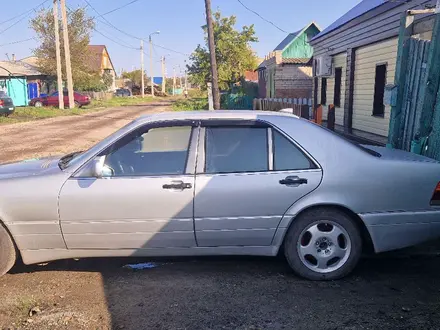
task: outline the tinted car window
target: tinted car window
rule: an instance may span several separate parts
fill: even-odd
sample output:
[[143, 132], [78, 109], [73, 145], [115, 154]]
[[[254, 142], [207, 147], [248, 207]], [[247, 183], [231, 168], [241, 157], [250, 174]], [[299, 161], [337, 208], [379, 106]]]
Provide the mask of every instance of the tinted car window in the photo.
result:
[[268, 170], [267, 128], [245, 127], [206, 127], [206, 157], [205, 172], [210, 173], [254, 172]]
[[273, 131], [273, 141], [274, 163], [274, 170], [282, 171], [285, 170], [297, 170], [314, 168], [316, 167], [301, 150], [284, 136], [277, 131]]
[[174, 127], [154, 128], [143, 134], [134, 137], [121, 146], [109, 151], [106, 156], [105, 165], [112, 170], [114, 176], [135, 176], [164, 175], [183, 174], [185, 170], [187, 156], [191, 132], [191, 127], [183, 126], [185, 127]]

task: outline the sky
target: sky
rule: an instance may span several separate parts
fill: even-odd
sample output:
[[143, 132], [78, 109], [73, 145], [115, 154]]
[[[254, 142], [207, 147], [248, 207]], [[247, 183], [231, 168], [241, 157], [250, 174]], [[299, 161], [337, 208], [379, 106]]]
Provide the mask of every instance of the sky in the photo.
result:
[[[100, 17], [96, 24], [96, 31], [92, 31], [91, 44], [102, 44], [106, 45], [113, 63], [118, 73], [122, 70], [128, 71], [140, 68], [139, 40], [129, 36], [148, 39], [150, 33], [160, 30], [160, 34], [153, 35], [153, 43], [157, 45], [153, 47], [153, 69], [155, 77], [161, 73], [160, 57], [165, 55], [167, 75], [171, 77], [174, 67], [177, 74], [183, 74], [188, 55], [200, 44], [204, 43], [202, 27], [206, 22], [204, 0], [65, 0], [69, 8], [86, 7], [88, 14], [92, 17], [103, 14], [124, 5], [129, 4], [123, 8]], [[294, 32], [301, 29], [312, 21], [316, 22], [322, 30], [357, 4], [360, 0], [241, 0], [242, 3], [276, 25], [281, 29], [288, 32]], [[32, 55], [32, 49], [37, 46], [37, 41], [33, 40], [15, 43], [36, 36], [29, 26], [29, 19], [36, 13], [32, 10], [27, 14], [6, 22], [5, 21], [38, 6], [44, 0], [23, 0], [3, 1], [1, 6], [0, 31], [0, 60], [5, 60], [13, 54], [19, 59]], [[251, 45], [259, 57], [263, 57], [273, 50], [287, 34], [262, 19], [242, 6], [238, 0], [212, 0], [212, 11], [219, 9], [224, 16], [236, 15], [237, 19], [237, 30], [243, 26], [254, 24], [258, 42]], [[148, 42], [145, 42], [145, 68], [149, 76], [150, 61]], [[52, 0], [47, 0], [43, 7], [51, 7]], [[104, 18], [113, 25], [116, 29], [102, 22]], [[160, 48], [159, 45], [169, 49]]]

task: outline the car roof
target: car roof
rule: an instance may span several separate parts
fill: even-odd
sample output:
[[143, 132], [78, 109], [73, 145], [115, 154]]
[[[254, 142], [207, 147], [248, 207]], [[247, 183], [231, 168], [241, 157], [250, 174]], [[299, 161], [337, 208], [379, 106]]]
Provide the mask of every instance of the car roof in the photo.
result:
[[192, 120], [215, 119], [236, 119], [251, 120], [262, 119], [264, 118], [270, 120], [270, 117], [285, 117], [298, 119], [299, 117], [289, 113], [279, 112], [262, 111], [240, 110], [225, 110], [207, 111], [204, 110], [200, 111], [185, 111], [165, 112], [148, 115], [144, 115], [138, 118], [136, 121], [146, 122], [172, 120], [183, 120], [187, 119]]

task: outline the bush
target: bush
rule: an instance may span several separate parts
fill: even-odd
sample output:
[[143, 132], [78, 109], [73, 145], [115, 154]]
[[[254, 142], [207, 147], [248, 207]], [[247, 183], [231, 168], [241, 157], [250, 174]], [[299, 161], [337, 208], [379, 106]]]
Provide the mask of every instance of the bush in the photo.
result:
[[189, 99], [183, 99], [176, 101], [173, 105], [173, 110], [178, 111], [182, 111], [203, 110], [208, 110], [208, 103], [207, 98], [191, 98]]

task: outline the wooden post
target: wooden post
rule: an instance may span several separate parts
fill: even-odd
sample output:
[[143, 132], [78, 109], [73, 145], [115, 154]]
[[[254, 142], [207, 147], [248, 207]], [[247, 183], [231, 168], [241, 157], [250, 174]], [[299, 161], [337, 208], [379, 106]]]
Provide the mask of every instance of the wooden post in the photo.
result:
[[66, 73], [68, 94], [69, 108], [72, 109], [75, 107], [74, 94], [73, 86], [73, 82], [71, 66], [70, 46], [68, 32], [68, 27], [66, 7], [65, 0], [60, 0], [62, 18], [63, 28], [64, 51], [65, 53]]
[[388, 141], [387, 147], [400, 148], [401, 136], [402, 108], [405, 100], [403, 98], [404, 91], [407, 72], [407, 68], [409, 53], [409, 46], [407, 42], [411, 37], [413, 29], [414, 16], [408, 15], [406, 11], [401, 17], [399, 34], [395, 78], [395, 84], [397, 87], [397, 97], [395, 106], [392, 106], [391, 110]]
[[58, 91], [59, 109], [64, 109], [63, 85], [62, 74], [61, 54], [60, 49], [59, 26], [58, 4], [58, 0], [54, 0], [53, 3], [54, 26], [55, 30], [55, 40], [56, 52], [57, 74], [57, 87]]
[[[440, 117], [434, 115], [434, 108], [436, 104], [436, 100], [440, 85], [440, 60], [439, 62], [440, 54], [440, 8], [439, 8], [435, 19], [431, 44], [428, 56], [427, 69], [427, 81], [420, 120], [420, 131], [418, 135], [421, 137], [425, 137], [429, 135], [431, 127], [433, 127], [439, 123], [433, 120], [433, 116], [438, 119]], [[437, 110], [439, 109], [437, 104]]]
[[356, 53], [354, 48], [347, 49], [346, 70], [346, 87], [345, 91], [344, 114], [344, 132], [351, 134], [352, 132], [353, 110], [354, 95], [355, 65]]
[[335, 127], [335, 106], [332, 104], [331, 103], [328, 107], [328, 113], [327, 124], [327, 128], [333, 131], [334, 131]]
[[301, 106], [301, 110], [300, 114], [301, 118], [307, 119], [308, 121], [309, 117], [309, 106], [307, 105], [303, 105]]
[[213, 26], [212, 16], [211, 9], [211, 0], [205, 0], [205, 5], [207, 25], [208, 35], [208, 41], [210, 57], [211, 72], [212, 88], [212, 92], [214, 105], [214, 109], [216, 110], [220, 109], [220, 97], [218, 81], [218, 74], [217, 67], [215, 46]]
[[316, 117], [315, 115], [316, 121], [315, 121], [318, 125], [322, 125], [322, 119], [323, 109], [322, 105], [319, 105], [316, 110]]

